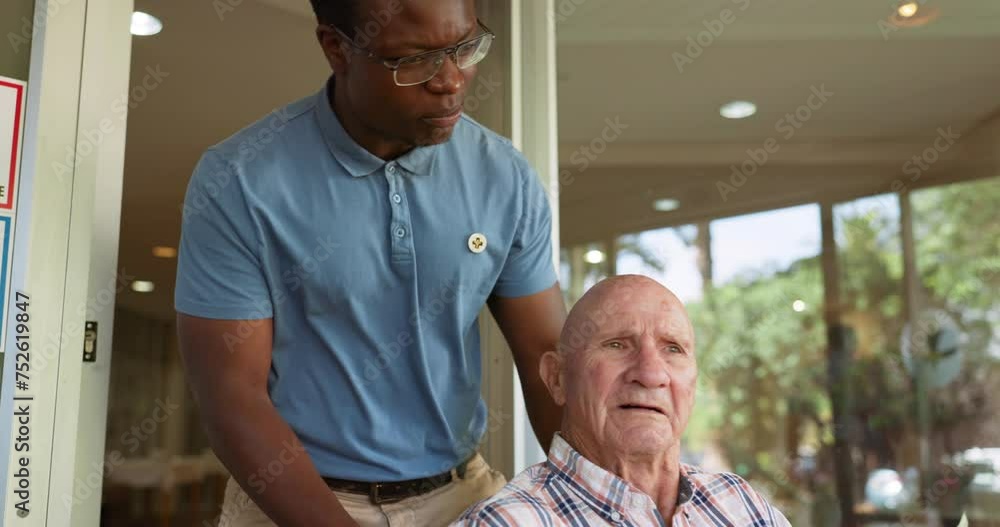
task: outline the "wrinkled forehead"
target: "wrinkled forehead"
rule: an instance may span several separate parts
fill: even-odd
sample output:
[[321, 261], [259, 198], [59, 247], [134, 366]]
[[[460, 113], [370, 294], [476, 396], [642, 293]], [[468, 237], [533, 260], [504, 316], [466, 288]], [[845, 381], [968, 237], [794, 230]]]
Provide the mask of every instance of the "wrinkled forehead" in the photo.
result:
[[624, 338], [646, 334], [658, 338], [669, 339], [690, 348], [694, 343], [693, 329], [683, 306], [676, 298], [666, 292], [639, 288], [618, 288], [582, 304], [578, 304], [570, 315], [563, 336], [563, 347], [569, 349], [588, 347], [604, 339], [617, 337]]

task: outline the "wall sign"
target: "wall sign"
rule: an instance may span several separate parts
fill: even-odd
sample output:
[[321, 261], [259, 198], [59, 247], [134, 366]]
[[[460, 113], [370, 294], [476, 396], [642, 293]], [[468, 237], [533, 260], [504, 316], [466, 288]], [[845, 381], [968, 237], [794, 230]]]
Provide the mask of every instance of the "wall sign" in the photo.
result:
[[0, 352], [6, 341], [7, 319], [10, 292], [9, 285], [13, 247], [16, 197], [20, 164], [20, 155], [23, 142], [23, 133], [26, 91], [26, 82], [0, 76], [0, 296], [0, 348]]
[[0, 211], [12, 211], [15, 200], [15, 193], [22, 139], [25, 93], [25, 83], [0, 76], [0, 175], [4, 176], [0, 180]]

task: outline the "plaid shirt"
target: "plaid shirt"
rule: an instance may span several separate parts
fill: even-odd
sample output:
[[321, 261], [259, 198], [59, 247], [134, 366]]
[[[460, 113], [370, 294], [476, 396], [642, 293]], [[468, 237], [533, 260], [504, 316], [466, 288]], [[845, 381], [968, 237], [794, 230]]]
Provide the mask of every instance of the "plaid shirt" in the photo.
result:
[[[584, 458], [557, 434], [546, 462], [536, 464], [520, 474], [494, 496], [478, 503], [463, 514], [453, 526], [500, 527], [525, 526], [544, 526], [549, 527], [610, 525], [618, 527], [668, 526], [651, 498], [628, 483]], [[707, 474], [682, 463], [678, 502], [671, 525], [675, 527], [701, 526], [764, 527], [791, 527], [783, 515], [771, 506], [742, 479], [732, 474]]]

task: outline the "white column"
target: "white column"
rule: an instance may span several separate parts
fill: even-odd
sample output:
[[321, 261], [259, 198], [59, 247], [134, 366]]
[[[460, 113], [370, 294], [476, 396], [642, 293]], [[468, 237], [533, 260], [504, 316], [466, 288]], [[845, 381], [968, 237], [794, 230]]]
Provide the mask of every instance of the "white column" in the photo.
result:
[[[482, 394], [490, 415], [481, 451], [488, 463], [510, 477], [514, 469], [514, 400], [516, 387], [513, 382], [514, 368], [512, 359], [501, 332], [487, 309], [483, 309], [480, 315], [480, 325], [483, 368]], [[513, 109], [514, 91], [512, 58], [515, 51], [513, 5], [520, 0], [477, 0], [477, 9], [480, 17], [497, 34], [497, 40], [490, 55], [479, 68], [479, 77], [472, 91], [474, 96], [479, 85], [485, 83], [494, 88], [483, 97], [476, 96], [469, 113], [482, 124], [507, 137], [514, 137], [514, 114]]]
[[[553, 265], [557, 267], [559, 255], [558, 149], [556, 108], [555, 23], [553, 0], [479, 0], [480, 15], [498, 35], [497, 57], [491, 57], [492, 62], [480, 70], [480, 76], [494, 74], [500, 76], [502, 87], [487, 100], [479, 103], [484, 107], [474, 115], [484, 124], [511, 138], [538, 173], [548, 193], [553, 214]], [[501, 333], [485, 309], [481, 324], [484, 371], [483, 393], [492, 417], [483, 449], [484, 455], [490, 463], [510, 477], [529, 465], [545, 458], [536, 440], [528, 419], [511, 354]]]
[[[552, 213], [552, 243], [553, 267], [558, 270], [560, 249], [559, 236], [558, 126], [557, 113], [556, 38], [554, 0], [521, 0], [514, 12], [516, 42], [514, 56], [520, 89], [519, 96], [520, 108], [514, 107], [515, 114], [520, 117], [520, 144], [515, 143], [524, 153], [527, 159], [536, 170], [548, 194]], [[536, 439], [527, 416], [516, 372], [512, 372], [516, 389], [514, 422], [515, 428], [514, 473], [545, 459], [545, 455]]]
[[[50, 504], [49, 525], [97, 525], [99, 521], [102, 488], [98, 487], [85, 497], [79, 486], [90, 488], [97, 475], [109, 470], [104, 458], [107, 409], [116, 292], [127, 286], [127, 279], [117, 274], [120, 219], [125, 151], [127, 107], [117, 105], [129, 92], [131, 53], [130, 19], [133, 8], [133, 0], [88, 0], [82, 76], [79, 134], [104, 127], [113, 131], [103, 137], [92, 156], [77, 166], [75, 177], [88, 182], [87, 195], [80, 197], [93, 204], [78, 216], [85, 226], [90, 219], [89, 232], [80, 234], [83, 246], [89, 249], [89, 270], [87, 283], [87, 308], [82, 314], [79, 308], [66, 314], [67, 322], [93, 321], [97, 323], [96, 362], [83, 363], [76, 402], [71, 392], [60, 398], [62, 412], [79, 416], [78, 421], [67, 420], [56, 426], [56, 437], [75, 437], [75, 461], [71, 464], [70, 444], [59, 442], [56, 451], [68, 462], [64, 469], [53, 471], [52, 490], [59, 498]], [[76, 499], [68, 510], [63, 503], [63, 495], [73, 495]]]

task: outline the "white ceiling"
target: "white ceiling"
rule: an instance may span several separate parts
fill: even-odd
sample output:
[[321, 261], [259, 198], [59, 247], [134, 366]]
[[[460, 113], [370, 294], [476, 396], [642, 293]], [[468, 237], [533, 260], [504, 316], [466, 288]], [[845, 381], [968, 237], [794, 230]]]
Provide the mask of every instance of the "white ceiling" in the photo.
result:
[[[629, 127], [593, 166], [562, 189], [563, 238], [584, 241], [598, 217], [604, 230], [628, 230], [693, 219], [705, 214], [729, 214], [777, 205], [776, 199], [807, 201], [832, 180], [837, 192], [876, 191], [898, 172], [901, 161], [927, 143], [939, 126], [950, 126], [964, 134], [995, 114], [1000, 106], [1000, 3], [993, 0], [926, 0], [923, 11], [939, 10], [939, 17], [925, 27], [895, 31], [884, 40], [877, 22], [891, 13], [889, 0], [555, 0], [577, 10], [558, 22], [560, 144], [564, 158], [601, 133], [606, 118], [617, 117]], [[166, 25], [161, 35], [133, 40], [133, 83], [141, 83], [147, 66], [158, 66], [170, 76], [130, 113], [119, 266], [127, 275], [154, 280], [159, 288], [153, 294], [122, 293], [119, 305], [162, 318], [171, 318], [175, 261], [154, 259], [149, 252], [153, 245], [176, 245], [179, 235], [180, 205], [190, 173], [201, 152], [272, 109], [318, 89], [328, 72], [313, 35], [314, 23], [307, 0], [246, 0], [220, 16], [213, 3], [200, 0], [136, 0], [136, 8], [158, 15]], [[835, 93], [783, 147], [782, 158], [761, 172], [757, 190], [742, 192], [739, 200], [720, 201], [714, 182], [727, 176], [729, 163], [742, 161], [744, 149], [776, 136], [775, 122], [807, 101], [812, 85]], [[671, 58], [726, 8], [732, 9], [736, 20], [681, 74]], [[726, 121], [717, 115], [719, 104], [734, 98], [750, 98], [760, 106], [760, 114], [743, 122]], [[684, 207], [672, 216], [652, 215], [644, 204], [654, 197], [681, 197]]]

